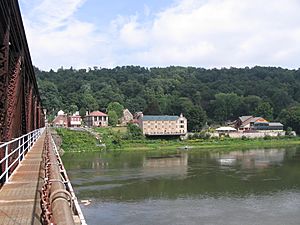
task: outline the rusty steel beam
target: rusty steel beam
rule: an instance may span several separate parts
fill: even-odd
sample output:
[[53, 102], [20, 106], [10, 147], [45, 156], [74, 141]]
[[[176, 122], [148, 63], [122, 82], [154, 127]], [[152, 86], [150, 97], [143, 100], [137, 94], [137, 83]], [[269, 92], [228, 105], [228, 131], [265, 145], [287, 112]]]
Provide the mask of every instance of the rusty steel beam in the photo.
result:
[[40, 119], [44, 118], [37, 84], [31, 60], [18, 2], [18, 0], [1, 0], [0, 3], [0, 142], [7, 141], [20, 135], [31, 131], [42, 126], [45, 122]]
[[[0, 51], [0, 141], [3, 141], [5, 132], [4, 133], [5, 125], [6, 106], [6, 102], [7, 96], [6, 98], [7, 79], [9, 71], [9, 47], [10, 27], [10, 21], [9, 19], [5, 18], [2, 18], [4, 23], [5, 20], [8, 20], [6, 25], [2, 26], [3, 28], [4, 26], [3, 32], [4, 32], [3, 36], [0, 37], [1, 42]], [[4, 17], [5, 12], [1, 15]], [[10, 10], [8, 10], [8, 14], [10, 14]]]
[[[44, 125], [44, 121], [40, 118], [44, 119], [40, 97], [28, 46], [19, 6], [18, 0], [1, 0], [0, 3], [0, 142], [5, 142], [30, 132]], [[4, 156], [0, 148], [0, 161]], [[0, 172], [3, 171], [4, 165], [0, 165]], [[13, 154], [10, 160], [14, 160], [15, 156]]]
[[16, 137], [21, 136], [20, 122], [17, 113], [17, 105], [19, 98], [20, 79], [21, 57], [18, 57], [15, 63], [13, 72], [9, 78], [9, 81], [7, 91], [7, 105], [6, 118], [6, 122], [5, 126], [6, 131], [4, 136], [5, 140], [9, 140]]

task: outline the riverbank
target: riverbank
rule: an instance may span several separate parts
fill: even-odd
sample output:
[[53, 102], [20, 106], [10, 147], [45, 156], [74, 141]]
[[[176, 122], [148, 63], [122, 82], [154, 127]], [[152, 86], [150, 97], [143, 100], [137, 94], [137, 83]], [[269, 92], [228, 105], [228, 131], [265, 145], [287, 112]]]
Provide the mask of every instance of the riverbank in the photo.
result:
[[182, 141], [174, 139], [173, 140], [151, 139], [142, 138], [137, 140], [126, 139], [126, 129], [115, 128], [98, 128], [94, 131], [98, 133], [103, 143], [105, 143], [106, 147], [101, 146], [98, 140], [94, 136], [87, 132], [80, 131], [76, 131], [60, 128], [56, 131], [62, 137], [62, 148], [67, 152], [76, 152], [99, 151], [107, 150], [108, 151], [155, 151], [176, 150], [180, 149], [185, 150], [198, 150], [203, 149], [228, 151], [231, 150], [255, 148], [265, 148], [282, 147], [296, 145], [300, 145], [300, 137], [285, 137], [250, 139], [213, 138], [209, 139], [199, 139]]
[[79, 131], [71, 130], [64, 128], [58, 128], [54, 130], [56, 130], [57, 134], [61, 137], [62, 141], [61, 147], [64, 151], [65, 152], [82, 152], [95, 151], [99, 151], [103, 150], [103, 147], [98, 146], [98, 142], [99, 142], [93, 135], [86, 131]]

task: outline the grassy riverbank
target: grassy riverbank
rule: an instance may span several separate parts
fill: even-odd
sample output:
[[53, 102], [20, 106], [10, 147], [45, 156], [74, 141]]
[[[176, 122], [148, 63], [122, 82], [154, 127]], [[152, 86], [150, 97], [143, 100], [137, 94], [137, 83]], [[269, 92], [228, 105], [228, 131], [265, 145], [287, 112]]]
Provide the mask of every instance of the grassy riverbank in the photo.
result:
[[[99, 133], [102, 141], [106, 146], [105, 150], [122, 151], [138, 151], [142, 150], [146, 151], [171, 150], [190, 148], [193, 150], [205, 149], [218, 150], [231, 150], [255, 148], [261, 148], [284, 147], [290, 145], [300, 145], [300, 137], [284, 137], [276, 138], [242, 139], [237, 139], [223, 138], [186, 140], [182, 141], [175, 139], [170, 140], [156, 139], [150, 139], [142, 138], [135, 140], [128, 139], [126, 128], [95, 128], [95, 132]], [[57, 133], [62, 137], [62, 148], [67, 152], [97, 151], [105, 149], [96, 145], [100, 143], [94, 136], [87, 132], [81, 131], [74, 131], [66, 129], [57, 129]]]
[[201, 149], [215, 149], [234, 150], [238, 149], [261, 148], [282, 147], [290, 145], [300, 145], [300, 138], [293, 138], [291, 139], [273, 139], [269, 140], [259, 139], [249, 139], [245, 140], [237, 139], [227, 139], [219, 140], [221, 139], [205, 140], [198, 140], [176, 141], [155, 140], [151, 141], [125, 141], [121, 144], [120, 148], [115, 148], [117, 149], [130, 151], [133, 150], [156, 150], [179, 149], [177, 148], [186, 149], [190, 149], [194, 150]]
[[57, 131], [57, 133], [62, 139], [62, 143], [61, 148], [66, 152], [73, 152], [94, 151], [99, 151], [103, 149], [103, 148], [97, 146], [97, 141], [94, 136], [87, 132], [83, 131], [76, 131], [63, 128], [59, 128], [55, 130]]
[[171, 140], [157, 139], [151, 139], [141, 138], [137, 140], [133, 140], [126, 138], [126, 128], [95, 128], [95, 131], [99, 133], [102, 138], [103, 142], [106, 143], [109, 150], [120, 150], [124, 151], [143, 150], [169, 150], [188, 147], [189, 148], [197, 150], [198, 149], [222, 149], [226, 150], [237, 149], [262, 148], [283, 147], [289, 145], [296, 145], [300, 144], [300, 137], [281, 137], [275, 138], [267, 137], [269, 138], [246, 139], [217, 138], [188, 140], [182, 141], [175, 139]]

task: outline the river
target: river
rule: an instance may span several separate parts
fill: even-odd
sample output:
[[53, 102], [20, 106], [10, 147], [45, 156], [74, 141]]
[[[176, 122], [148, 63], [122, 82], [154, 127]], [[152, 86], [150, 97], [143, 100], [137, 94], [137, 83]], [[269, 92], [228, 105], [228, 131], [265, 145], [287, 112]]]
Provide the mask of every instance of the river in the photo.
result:
[[257, 149], [241, 151], [223, 152], [215, 152], [199, 150], [181, 151], [171, 153], [141, 152], [143, 151], [103, 153], [99, 152], [85, 153], [68, 153], [63, 155], [63, 161], [79, 200], [91, 200], [86, 204], [81, 204], [83, 212], [89, 225], [150, 225], [154, 224], [171, 225], [291, 225], [300, 225], [300, 146], [282, 149]]

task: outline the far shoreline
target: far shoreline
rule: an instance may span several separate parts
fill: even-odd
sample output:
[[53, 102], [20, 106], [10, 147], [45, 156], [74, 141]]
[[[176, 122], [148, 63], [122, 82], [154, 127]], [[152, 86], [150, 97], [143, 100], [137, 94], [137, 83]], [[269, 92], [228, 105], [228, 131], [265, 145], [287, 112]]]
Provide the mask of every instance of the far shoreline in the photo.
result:
[[[164, 140], [160, 139], [154, 140], [149, 139], [129, 140], [121, 140], [116, 144], [107, 144], [106, 148], [97, 146], [98, 144], [96, 138], [86, 132], [78, 131], [72, 131], [65, 129], [57, 129], [58, 133], [62, 139], [62, 147], [65, 153], [72, 152], [119, 152], [142, 151], [153, 152], [182, 151], [228, 151], [243, 150], [267, 148], [281, 148], [289, 146], [295, 146], [300, 145], [300, 137], [278, 137], [266, 139], [262, 138], [250, 139], [244, 139], [222, 138], [186, 140], [182, 141], [176, 140]], [[106, 142], [111, 141], [112, 137], [109, 136], [109, 139], [106, 139]]]

